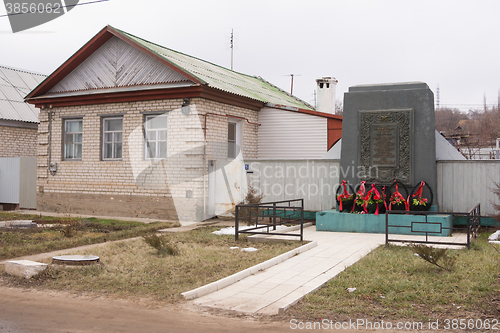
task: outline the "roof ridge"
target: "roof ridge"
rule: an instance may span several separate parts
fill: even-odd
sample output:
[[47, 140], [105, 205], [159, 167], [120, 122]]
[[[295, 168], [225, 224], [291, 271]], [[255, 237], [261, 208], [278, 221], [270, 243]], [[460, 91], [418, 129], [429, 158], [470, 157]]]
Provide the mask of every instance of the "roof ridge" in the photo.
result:
[[313, 111], [317, 109], [312, 106], [312, 105], [305, 101], [291, 94], [277, 86], [259, 76], [256, 76], [256, 78], [268, 84], [284, 93], [293, 98], [299, 102], [303, 103], [309, 107], [311, 107]]
[[9, 66], [1, 65], [0, 64], [0, 68], [4, 68], [9, 70], [13, 70], [19, 72], [21, 72], [29, 74], [42, 76], [47, 77], [48, 75], [31, 71], [21, 69]]
[[252, 78], [256, 78], [256, 76], [243, 73], [236, 71], [209, 61], [202, 59], [198, 57], [187, 54], [164, 46], [150, 41], [140, 37], [132, 34], [111, 26], [108, 26], [126, 35], [128, 35], [161, 48], [171, 51], [184, 56], [204, 62], [223, 69], [237, 74], [246, 76]]

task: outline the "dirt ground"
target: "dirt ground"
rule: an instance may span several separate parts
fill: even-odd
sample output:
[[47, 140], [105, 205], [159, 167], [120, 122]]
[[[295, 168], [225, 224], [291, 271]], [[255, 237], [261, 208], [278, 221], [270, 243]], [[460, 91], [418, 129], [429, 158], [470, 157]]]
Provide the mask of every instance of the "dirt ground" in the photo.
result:
[[258, 319], [218, 316], [193, 309], [189, 309], [184, 305], [149, 306], [140, 302], [134, 302], [103, 297], [94, 298], [63, 293], [12, 288], [0, 286], [0, 332], [22, 333], [29, 332], [51, 333], [64, 332], [177, 332], [181, 333], [198, 332], [288, 332], [287, 323], [264, 321]]
[[[289, 321], [279, 321], [269, 317], [255, 317], [224, 313], [209, 312], [192, 305], [188, 302], [177, 305], [169, 305], [149, 304], [145, 301], [122, 300], [104, 297], [91, 297], [60, 292], [40, 291], [40, 290], [0, 286], [0, 333], [16, 333], [103, 332], [141, 332], [184, 333], [199, 332], [208, 333], [215, 332], [219, 333], [232, 332], [244, 333], [257, 332], [275, 333], [288, 332], [313, 332], [324, 331], [320, 329], [313, 330], [293, 328]], [[355, 329], [341, 330], [331, 329], [325, 331], [349, 332], [366, 332], [367, 330]], [[425, 330], [402, 330], [406, 332], [437, 332]], [[392, 330], [384, 329], [383, 332], [401, 332], [401, 330]], [[372, 332], [377, 330], [368, 330]]]

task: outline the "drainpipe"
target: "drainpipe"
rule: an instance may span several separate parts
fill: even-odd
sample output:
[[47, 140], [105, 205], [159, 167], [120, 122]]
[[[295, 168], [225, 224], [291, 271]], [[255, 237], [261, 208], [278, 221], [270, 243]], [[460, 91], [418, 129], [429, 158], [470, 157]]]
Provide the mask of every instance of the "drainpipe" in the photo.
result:
[[[53, 111], [51, 111], [52, 107], [50, 104], [48, 114], [49, 119], [48, 130], [49, 134], [48, 143], [48, 171], [52, 176], [53, 174], [51, 170], [50, 171], [51, 165], [51, 151], [52, 131], [52, 123]], [[49, 181], [49, 177], [47, 177], [47, 181]]]

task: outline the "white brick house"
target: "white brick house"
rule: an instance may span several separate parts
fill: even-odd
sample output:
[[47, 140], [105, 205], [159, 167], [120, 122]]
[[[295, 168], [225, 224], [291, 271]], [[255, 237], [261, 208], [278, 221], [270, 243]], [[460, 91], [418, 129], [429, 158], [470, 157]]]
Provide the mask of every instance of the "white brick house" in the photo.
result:
[[[240, 172], [243, 158], [259, 158], [259, 111], [273, 109], [298, 114], [312, 120], [323, 119], [325, 132], [319, 153], [326, 154], [330, 123], [341, 123], [341, 117], [315, 111], [310, 105], [259, 78], [242, 74], [157, 45], [111, 27], [107, 26], [64, 63], [26, 97], [27, 101], [41, 109], [38, 142], [38, 186], [37, 201], [38, 209], [43, 210], [187, 220], [202, 220], [221, 212], [240, 200], [245, 187], [244, 180], [232, 177]], [[215, 196], [214, 174], [221, 171], [220, 179], [224, 178], [230, 200], [219, 206]]]

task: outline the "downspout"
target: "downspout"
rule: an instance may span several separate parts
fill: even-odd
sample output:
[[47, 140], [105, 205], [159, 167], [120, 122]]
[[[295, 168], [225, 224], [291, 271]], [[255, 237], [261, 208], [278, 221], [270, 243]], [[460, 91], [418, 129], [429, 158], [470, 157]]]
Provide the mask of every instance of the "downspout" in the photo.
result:
[[[48, 143], [48, 171], [52, 176], [53, 174], [51, 170], [50, 171], [51, 165], [51, 151], [52, 131], [52, 123], [53, 111], [50, 110], [51, 109], [52, 109], [52, 105], [50, 105], [50, 109], [49, 108], [48, 115], [49, 119], [48, 130], [49, 134]], [[49, 181], [49, 178], [47, 174], [47, 181]]]

